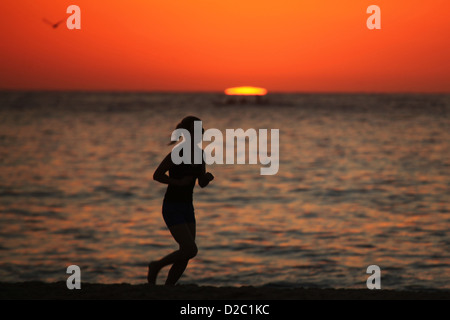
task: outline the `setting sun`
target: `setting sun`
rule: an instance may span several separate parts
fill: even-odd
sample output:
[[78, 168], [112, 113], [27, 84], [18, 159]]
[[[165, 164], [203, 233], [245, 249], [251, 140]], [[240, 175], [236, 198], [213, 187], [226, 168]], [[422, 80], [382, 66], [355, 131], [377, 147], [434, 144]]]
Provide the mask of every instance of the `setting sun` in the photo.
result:
[[228, 95], [240, 95], [263, 96], [267, 94], [267, 90], [263, 88], [248, 86], [242, 86], [240, 87], [235, 87], [226, 89], [225, 92]]

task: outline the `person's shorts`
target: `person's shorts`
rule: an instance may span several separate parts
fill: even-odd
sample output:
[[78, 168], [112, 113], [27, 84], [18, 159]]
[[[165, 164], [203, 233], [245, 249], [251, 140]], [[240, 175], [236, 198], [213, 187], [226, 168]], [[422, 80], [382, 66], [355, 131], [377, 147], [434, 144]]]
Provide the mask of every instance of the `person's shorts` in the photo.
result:
[[163, 219], [168, 227], [179, 224], [192, 223], [196, 223], [195, 217], [194, 208], [192, 203], [183, 203], [181, 202], [177, 203], [173, 202], [169, 202], [163, 201], [162, 211]]

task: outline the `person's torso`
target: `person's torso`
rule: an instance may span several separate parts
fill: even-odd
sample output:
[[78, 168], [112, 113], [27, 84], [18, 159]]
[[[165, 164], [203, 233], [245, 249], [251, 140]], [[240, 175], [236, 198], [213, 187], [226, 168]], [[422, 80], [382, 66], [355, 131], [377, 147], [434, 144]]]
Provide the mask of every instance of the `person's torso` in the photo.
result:
[[169, 177], [175, 179], [181, 179], [188, 176], [192, 177], [191, 183], [185, 186], [168, 185], [167, 189], [165, 194], [164, 201], [173, 202], [193, 202], [193, 191], [195, 184], [196, 178], [198, 178], [201, 173], [202, 164], [188, 164], [180, 163], [182, 164], [172, 166], [169, 170]]

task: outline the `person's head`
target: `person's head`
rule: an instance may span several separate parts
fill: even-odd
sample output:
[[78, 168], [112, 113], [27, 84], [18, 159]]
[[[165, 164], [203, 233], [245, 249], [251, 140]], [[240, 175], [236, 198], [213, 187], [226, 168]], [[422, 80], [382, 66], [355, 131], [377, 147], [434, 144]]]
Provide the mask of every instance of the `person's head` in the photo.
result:
[[[184, 118], [177, 124], [176, 129], [183, 129], [188, 130], [192, 137], [193, 137], [194, 133], [194, 122], [196, 121], [200, 121], [202, 120], [197, 117], [193, 116], [188, 116]], [[176, 142], [175, 140], [168, 144], [175, 144]], [[204, 130], [202, 127], [202, 135], [204, 131]]]
[[180, 123], [177, 124], [176, 129], [184, 129], [188, 130], [192, 135], [194, 131], [194, 122], [197, 121], [201, 121], [200, 119], [194, 116], [188, 116], [184, 118], [183, 118]]

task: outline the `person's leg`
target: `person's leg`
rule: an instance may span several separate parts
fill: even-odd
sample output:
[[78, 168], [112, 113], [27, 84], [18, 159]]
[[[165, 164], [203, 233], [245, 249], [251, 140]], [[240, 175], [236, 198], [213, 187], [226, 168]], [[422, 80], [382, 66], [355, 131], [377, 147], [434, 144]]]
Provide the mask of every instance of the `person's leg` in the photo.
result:
[[[179, 261], [174, 263], [169, 271], [168, 276], [165, 283], [167, 285], [175, 285], [175, 284], [180, 278], [184, 272], [188, 264], [189, 260], [190, 259], [186, 259], [186, 260]], [[187, 225], [192, 237], [192, 238], [195, 242], [196, 230], [196, 224], [194, 223], [190, 223]]]
[[169, 227], [170, 232], [179, 245], [179, 250], [173, 252], [160, 260], [151, 262], [149, 265], [147, 279], [149, 284], [155, 284], [157, 275], [160, 269], [170, 264], [173, 264], [178, 262], [182, 262], [188, 264], [185, 262], [194, 257], [197, 253], [197, 248], [194, 237], [192, 233], [192, 227], [187, 224], [177, 224]]

